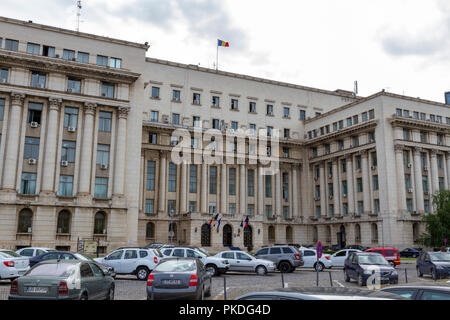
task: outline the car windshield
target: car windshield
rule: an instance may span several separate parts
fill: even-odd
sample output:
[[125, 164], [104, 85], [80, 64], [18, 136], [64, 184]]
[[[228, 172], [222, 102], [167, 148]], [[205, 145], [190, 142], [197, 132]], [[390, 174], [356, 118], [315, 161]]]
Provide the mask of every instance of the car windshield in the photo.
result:
[[39, 276], [58, 277], [62, 277], [66, 278], [73, 274], [77, 268], [78, 264], [58, 263], [46, 263], [42, 264], [39, 264], [25, 273], [25, 276]]
[[450, 253], [442, 252], [434, 252], [436, 253], [431, 253], [429, 254], [431, 259], [431, 261], [437, 261], [450, 262]]
[[17, 257], [21, 257], [20, 255], [12, 251], [8, 251], [6, 250], [4, 251], [0, 251], [0, 256], [6, 258]]
[[385, 258], [383, 256], [379, 255], [361, 255], [359, 256], [358, 257], [359, 263], [363, 265], [389, 265], [389, 264]]
[[74, 255], [78, 260], [87, 261], [95, 261], [90, 257], [80, 253], [75, 253]]
[[199, 247], [195, 249], [198, 249], [196, 250], [202, 253], [206, 256], [210, 256], [210, 254], [204, 249]]
[[188, 261], [172, 260], [168, 260], [170, 261], [165, 261], [156, 266], [154, 270], [156, 272], [181, 272], [196, 271], [196, 265], [195, 261]]

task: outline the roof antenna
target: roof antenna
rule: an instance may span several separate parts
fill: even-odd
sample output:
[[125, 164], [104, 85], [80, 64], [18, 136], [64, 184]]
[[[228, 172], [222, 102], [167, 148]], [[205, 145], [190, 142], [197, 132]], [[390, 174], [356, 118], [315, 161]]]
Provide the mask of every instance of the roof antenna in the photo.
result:
[[80, 23], [81, 11], [82, 7], [81, 2], [81, 0], [78, 0], [77, 3], [77, 27], [76, 29], [78, 33], [79, 31]]
[[358, 94], [358, 81], [354, 81], [354, 95], [357, 96]]

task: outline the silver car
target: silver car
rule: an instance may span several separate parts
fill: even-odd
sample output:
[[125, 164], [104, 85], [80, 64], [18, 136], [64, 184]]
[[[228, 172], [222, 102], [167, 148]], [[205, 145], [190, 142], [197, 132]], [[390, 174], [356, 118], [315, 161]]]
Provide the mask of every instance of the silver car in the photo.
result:
[[227, 271], [236, 272], [255, 272], [259, 275], [264, 275], [270, 272], [275, 272], [276, 266], [274, 262], [268, 260], [260, 259], [254, 257], [242, 251], [223, 251], [215, 255], [218, 257], [228, 260], [230, 267]]

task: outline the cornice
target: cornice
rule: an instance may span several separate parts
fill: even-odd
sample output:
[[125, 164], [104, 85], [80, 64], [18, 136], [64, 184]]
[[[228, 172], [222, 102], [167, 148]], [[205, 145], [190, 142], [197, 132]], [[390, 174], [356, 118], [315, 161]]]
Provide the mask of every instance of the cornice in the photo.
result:
[[411, 118], [406, 118], [395, 115], [393, 115], [389, 120], [392, 127], [399, 127], [399, 126], [415, 130], [419, 129], [426, 129], [436, 131], [443, 133], [450, 133], [450, 125], [442, 124], [424, 120], [419, 120]]

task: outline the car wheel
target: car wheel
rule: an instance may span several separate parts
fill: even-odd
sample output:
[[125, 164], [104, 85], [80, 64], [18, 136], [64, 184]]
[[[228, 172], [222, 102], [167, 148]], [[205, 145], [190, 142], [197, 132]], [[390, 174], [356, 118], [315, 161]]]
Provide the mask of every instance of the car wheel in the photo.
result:
[[217, 276], [219, 276], [220, 273], [219, 273], [218, 269], [215, 265], [211, 264], [210, 264], [206, 266], [206, 271], [209, 271], [210, 270], [212, 275]]
[[210, 280], [210, 284], [209, 288], [207, 292], [205, 292], [205, 297], [210, 297], [211, 295], [212, 281], [213, 280]]
[[364, 280], [363, 279], [362, 275], [358, 275], [358, 285], [360, 286], [364, 286], [365, 284]]
[[324, 264], [321, 262], [317, 263], [315, 263], [314, 267], [316, 271], [321, 272], [324, 270]]
[[86, 293], [83, 293], [80, 298], [80, 300], [88, 300], [88, 297]]
[[137, 278], [138, 280], [145, 281], [147, 280], [150, 272], [149, 271], [146, 267], [139, 267], [136, 272]]
[[417, 272], [417, 276], [419, 277], [423, 277], [423, 273], [420, 271], [419, 267], [416, 268]]
[[205, 290], [204, 286], [204, 284], [201, 289], [200, 298], [199, 300], [203, 301], [204, 299], [204, 288]]
[[346, 271], [344, 271], [345, 282], [350, 282], [350, 280], [351, 280]]
[[262, 276], [267, 274], [267, 269], [263, 266], [258, 266], [256, 269], [256, 273], [261, 276]]
[[280, 272], [284, 273], [288, 273], [291, 269], [291, 265], [287, 262], [282, 262], [280, 263], [278, 269], [279, 267]]
[[391, 261], [389, 263], [394, 269], [396, 267], [395, 262]]
[[438, 280], [437, 272], [436, 271], [434, 267], [431, 271], [431, 276], [433, 280]]
[[115, 290], [113, 286], [112, 285], [108, 292], [108, 294], [106, 300], [114, 300], [114, 298]]

